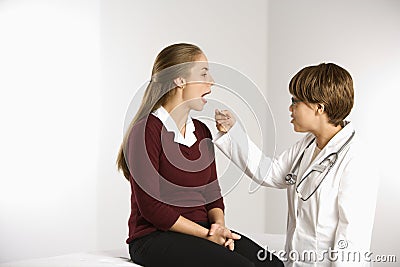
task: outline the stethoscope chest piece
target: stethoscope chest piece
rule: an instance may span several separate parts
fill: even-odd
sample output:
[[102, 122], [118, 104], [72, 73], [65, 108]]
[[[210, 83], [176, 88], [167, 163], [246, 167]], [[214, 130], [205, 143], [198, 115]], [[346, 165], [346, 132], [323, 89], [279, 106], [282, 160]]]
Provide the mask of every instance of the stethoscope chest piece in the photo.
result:
[[297, 175], [293, 173], [290, 173], [286, 175], [285, 180], [287, 185], [294, 185], [296, 183]]

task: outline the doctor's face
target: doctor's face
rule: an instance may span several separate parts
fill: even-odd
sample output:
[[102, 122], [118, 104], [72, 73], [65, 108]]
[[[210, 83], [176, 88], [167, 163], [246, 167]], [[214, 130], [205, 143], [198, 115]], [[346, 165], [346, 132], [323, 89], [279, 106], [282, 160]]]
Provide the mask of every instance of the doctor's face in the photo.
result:
[[294, 127], [294, 131], [299, 132], [313, 132], [318, 124], [316, 113], [316, 104], [306, 103], [300, 100], [293, 96], [291, 105], [289, 107], [289, 111], [291, 112], [291, 116], [292, 120], [290, 121]]

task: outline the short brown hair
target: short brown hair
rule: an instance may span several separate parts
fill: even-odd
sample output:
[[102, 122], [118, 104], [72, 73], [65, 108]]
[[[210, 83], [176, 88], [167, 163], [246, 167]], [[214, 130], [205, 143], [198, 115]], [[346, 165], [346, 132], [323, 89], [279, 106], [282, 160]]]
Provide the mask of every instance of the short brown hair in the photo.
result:
[[351, 75], [343, 68], [333, 63], [323, 63], [315, 66], [308, 66], [300, 70], [291, 80], [289, 84], [289, 90], [291, 94], [302, 101], [315, 104], [323, 104], [330, 123], [336, 126], [342, 123], [344, 119], [348, 116], [354, 104], [354, 96], [353, 81]]

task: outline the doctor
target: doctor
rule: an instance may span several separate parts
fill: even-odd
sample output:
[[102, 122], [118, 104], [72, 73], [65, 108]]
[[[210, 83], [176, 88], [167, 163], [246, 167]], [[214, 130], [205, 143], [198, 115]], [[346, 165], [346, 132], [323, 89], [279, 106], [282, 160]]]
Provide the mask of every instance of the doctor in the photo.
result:
[[359, 143], [357, 134], [352, 123], [344, 121], [351, 111], [354, 101], [353, 83], [350, 74], [343, 68], [331, 63], [308, 66], [299, 71], [290, 81], [289, 90], [292, 97], [289, 109], [294, 131], [307, 133], [304, 137], [276, 158], [270, 159], [252, 142], [229, 111], [216, 111], [216, 123], [220, 132], [214, 141], [218, 148], [251, 178], [263, 186], [286, 189], [288, 202], [288, 214], [285, 253], [286, 266], [367, 266], [373, 255], [369, 252], [377, 197], [378, 177], [372, 155], [363, 152], [363, 144]]

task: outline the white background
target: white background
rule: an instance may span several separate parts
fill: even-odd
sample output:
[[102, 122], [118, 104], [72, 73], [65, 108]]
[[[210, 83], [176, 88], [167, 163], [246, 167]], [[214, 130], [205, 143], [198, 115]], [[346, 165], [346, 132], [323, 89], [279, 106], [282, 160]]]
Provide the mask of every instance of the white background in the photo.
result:
[[[203, 49], [210, 61], [226, 64], [239, 70], [256, 83], [268, 98], [276, 123], [276, 148], [279, 153], [302, 136], [294, 133], [289, 122], [289, 94], [287, 88], [290, 78], [305, 65], [334, 62], [349, 70], [355, 80], [356, 102], [350, 118], [358, 128], [358, 132], [370, 147], [370, 152], [381, 168], [381, 181], [371, 250], [376, 254], [396, 254], [399, 259], [400, 235], [399, 225], [400, 181], [397, 172], [399, 144], [396, 134], [400, 83], [400, 2], [395, 0], [357, 1], [320, 1], [316, 0], [290, 1], [198, 1], [56, 0], [2, 0], [0, 4], [0, 158], [0, 262], [83, 251], [122, 248], [127, 236], [127, 221], [129, 214], [129, 185], [115, 169], [115, 161], [121, 140], [125, 113], [135, 92], [150, 76], [152, 64], [158, 52], [167, 45], [179, 42], [195, 43]], [[244, 179], [225, 199], [228, 225], [242, 232], [284, 233], [286, 221], [286, 192], [264, 188], [251, 195], [247, 193], [248, 180]], [[265, 138], [268, 148], [274, 147], [275, 141]], [[222, 164], [227, 161], [219, 154], [217, 160]]]

